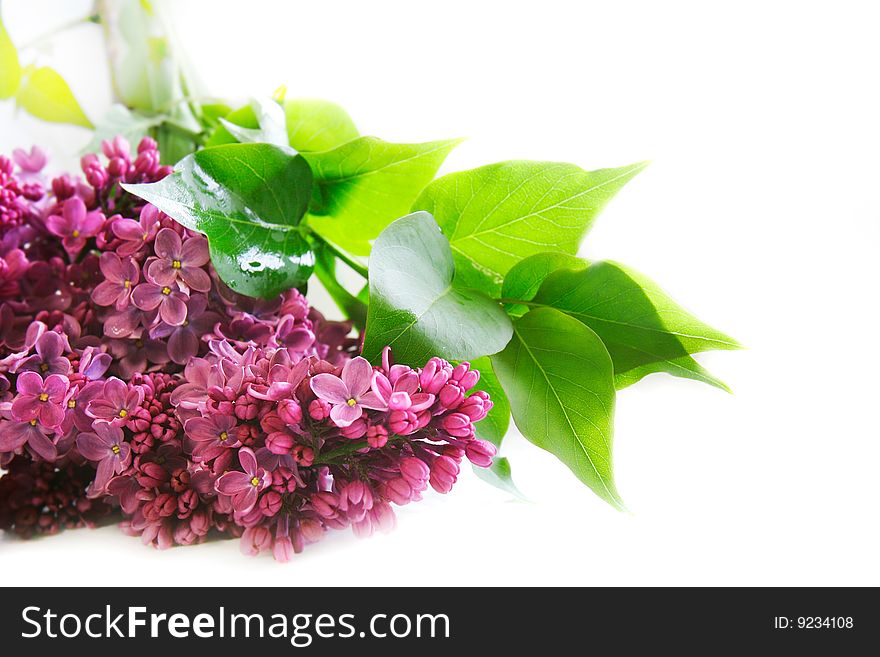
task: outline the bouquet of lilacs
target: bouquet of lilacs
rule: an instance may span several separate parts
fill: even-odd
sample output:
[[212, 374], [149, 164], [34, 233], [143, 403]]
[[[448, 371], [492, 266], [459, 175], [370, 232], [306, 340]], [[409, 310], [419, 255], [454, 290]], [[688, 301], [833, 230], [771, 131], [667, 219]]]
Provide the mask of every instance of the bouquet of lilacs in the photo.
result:
[[212, 535], [239, 537], [245, 554], [269, 551], [283, 562], [331, 529], [351, 527], [359, 537], [395, 526], [393, 506], [419, 500], [428, 486], [441, 493], [450, 492], [464, 458], [481, 467], [490, 467], [496, 447], [475, 437], [475, 426], [494, 406], [486, 392], [474, 389], [480, 372], [433, 356], [418, 368], [394, 363], [386, 346], [376, 367], [359, 355], [359, 341], [351, 336], [351, 323], [326, 320], [295, 287], [265, 300], [238, 295], [221, 280], [211, 263], [207, 240], [122, 188], [123, 184], [154, 183], [169, 175], [151, 138], [142, 139], [133, 155], [124, 137], [102, 143], [103, 157], [91, 154], [82, 158], [82, 178], [62, 174], [49, 181], [42, 172], [47, 158], [38, 148], [0, 158], [0, 466], [9, 472], [0, 479], [0, 528], [28, 537], [77, 526], [92, 526], [120, 513], [124, 530], [159, 548], [202, 542]]
[[[403, 144], [363, 134], [345, 109], [331, 101], [287, 97], [286, 88], [242, 104], [201, 92], [179, 56], [182, 48], [151, 3], [140, 0], [106, 0], [76, 24], [106, 39], [114, 102], [101, 119], [87, 116], [67, 83], [33, 46], [18, 47], [0, 20], [0, 98], [39, 119], [93, 130], [90, 149], [104, 152], [82, 157], [82, 176], [46, 178], [40, 149], [0, 159], [0, 469], [0, 527], [26, 537], [123, 514], [123, 528], [160, 547], [201, 541], [213, 534], [239, 536], [248, 554], [270, 549], [281, 560], [331, 529], [351, 525], [360, 536], [394, 525], [392, 506], [417, 500], [428, 487], [448, 493], [467, 458], [481, 479], [519, 497], [504, 449], [512, 419], [521, 437], [556, 456], [585, 485], [615, 509], [625, 508], [615, 482], [613, 459], [614, 414], [618, 391], [660, 372], [728, 389], [693, 356], [709, 350], [739, 348], [738, 342], [688, 313], [647, 276], [618, 262], [579, 258], [580, 248], [601, 210], [647, 163], [589, 170], [564, 162], [509, 160], [437, 176], [458, 139]], [[317, 284], [328, 294], [344, 321], [329, 321], [303, 296]]]

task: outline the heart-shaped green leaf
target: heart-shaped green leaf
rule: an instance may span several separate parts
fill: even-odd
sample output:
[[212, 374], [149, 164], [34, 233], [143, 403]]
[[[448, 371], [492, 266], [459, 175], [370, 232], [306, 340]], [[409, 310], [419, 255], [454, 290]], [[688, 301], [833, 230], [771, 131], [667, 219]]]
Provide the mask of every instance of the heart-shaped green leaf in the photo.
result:
[[431, 183], [411, 208], [431, 212], [447, 236], [454, 252], [458, 275], [464, 283], [494, 296], [500, 291], [504, 275], [520, 260], [536, 253], [555, 251], [574, 255], [597, 214], [622, 186], [645, 167], [647, 163], [588, 172], [572, 164], [526, 161], [509, 161], [447, 175]]
[[21, 69], [18, 56], [17, 51], [4, 26], [0, 18], [0, 99], [6, 99], [14, 96], [18, 89], [21, 77]]
[[618, 387], [624, 387], [653, 372], [662, 372], [702, 381], [726, 390], [726, 386], [697, 363], [689, 354], [710, 350], [740, 348], [735, 340], [705, 324], [684, 310], [647, 277], [614, 262], [598, 262], [581, 271], [559, 270], [549, 275], [531, 300], [533, 304], [556, 308], [587, 325], [601, 337], [612, 357]]
[[387, 227], [375, 241], [369, 267], [370, 299], [363, 355], [375, 363], [385, 345], [391, 346], [395, 361], [421, 367], [431, 356], [440, 356], [452, 360], [467, 360], [501, 351], [511, 337], [511, 323], [499, 304], [478, 291], [463, 288], [453, 281], [454, 265], [449, 245], [436, 223], [428, 213], [418, 212], [399, 219]]
[[178, 163], [173, 174], [158, 182], [150, 184], [124, 185], [126, 190], [152, 203], [186, 227], [208, 236], [213, 264], [221, 278], [235, 291], [253, 297], [271, 297], [307, 281], [314, 267], [314, 256], [299, 224], [307, 209], [311, 191], [311, 171], [304, 159], [286, 148], [265, 144], [231, 144], [205, 149], [186, 157]]
[[598, 495], [620, 510], [623, 506], [613, 480], [612, 461], [612, 439], [615, 396], [612, 361], [600, 338], [587, 326], [555, 309], [540, 308], [532, 310], [514, 322], [514, 334], [506, 349], [490, 358], [496, 373], [509, 397], [515, 424], [527, 439], [556, 456]]
[[302, 153], [312, 167], [316, 183], [316, 192], [310, 211], [308, 222], [321, 236], [355, 255], [369, 255], [371, 242], [392, 221], [408, 212], [413, 202], [423, 189], [433, 178], [442, 162], [459, 140], [453, 140], [414, 144], [393, 144], [371, 137], [361, 137], [331, 150]]

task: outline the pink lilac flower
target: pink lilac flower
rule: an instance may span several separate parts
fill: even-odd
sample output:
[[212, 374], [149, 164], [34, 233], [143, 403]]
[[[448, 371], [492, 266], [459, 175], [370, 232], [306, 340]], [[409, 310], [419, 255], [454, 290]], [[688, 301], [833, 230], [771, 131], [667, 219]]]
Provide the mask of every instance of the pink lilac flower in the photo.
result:
[[71, 368], [69, 360], [62, 355], [66, 352], [65, 338], [53, 331], [45, 331], [37, 339], [35, 345], [36, 354], [29, 356], [18, 363], [14, 371], [18, 372], [33, 371], [45, 376], [53, 374], [68, 375]]
[[74, 256], [80, 252], [85, 245], [88, 238], [93, 237], [98, 234], [103, 226], [105, 219], [104, 215], [99, 211], [88, 211], [84, 202], [79, 197], [73, 197], [64, 202], [61, 215], [50, 215], [46, 220], [46, 226], [52, 234], [63, 238], [62, 243], [66, 251]]
[[319, 374], [311, 379], [311, 388], [319, 398], [331, 404], [330, 417], [339, 427], [349, 426], [362, 415], [364, 408], [382, 410], [388, 406], [376, 393], [370, 390], [373, 370], [368, 361], [360, 356], [345, 363], [340, 377], [330, 374]]
[[97, 490], [104, 490], [113, 475], [122, 473], [129, 465], [131, 461], [131, 448], [124, 440], [123, 432], [121, 428], [105, 422], [96, 422], [93, 427], [93, 432], [86, 432], [80, 433], [76, 441], [77, 448], [85, 458], [97, 463], [97, 470], [94, 485]]
[[11, 407], [12, 416], [17, 420], [27, 422], [35, 419], [45, 427], [54, 427], [59, 426], [64, 418], [64, 410], [62, 406], [69, 386], [69, 380], [64, 376], [56, 374], [49, 375], [45, 380], [37, 373], [29, 371], [20, 374], [17, 378], [17, 389], [19, 393]]
[[197, 443], [194, 449], [193, 454], [203, 460], [212, 460], [228, 449], [239, 447], [241, 443], [238, 438], [235, 429], [239, 421], [233, 416], [216, 414], [208, 417], [195, 417], [188, 420], [185, 424], [185, 430], [188, 437]]
[[215, 485], [217, 492], [231, 496], [234, 509], [239, 514], [243, 515], [252, 510], [257, 501], [259, 492], [271, 484], [271, 477], [267, 471], [259, 466], [253, 451], [246, 447], [239, 449], [239, 459], [243, 472], [234, 471], [226, 473], [219, 478]]
[[162, 286], [172, 286], [179, 281], [188, 289], [206, 293], [211, 287], [210, 278], [203, 268], [209, 261], [208, 242], [203, 236], [194, 236], [182, 241], [180, 236], [171, 229], [164, 228], [156, 235], [154, 248], [157, 256], [147, 266], [148, 274], [155, 283]]
[[137, 286], [132, 294], [132, 302], [138, 308], [145, 311], [150, 311], [158, 309], [159, 316], [163, 322], [173, 326], [182, 325], [186, 319], [187, 313], [187, 295], [175, 288], [165, 285], [159, 285], [148, 281]]
[[139, 272], [137, 264], [129, 257], [122, 259], [114, 252], [106, 252], [101, 255], [100, 262], [100, 268], [105, 280], [95, 287], [92, 293], [92, 301], [101, 306], [115, 306], [116, 310], [121, 311], [127, 308], [132, 292], [139, 279]]
[[13, 149], [13, 159], [20, 168], [23, 173], [33, 174], [38, 173], [44, 168], [47, 162], [47, 157], [44, 151], [34, 144], [29, 153], [21, 149]]
[[200, 339], [209, 332], [220, 319], [220, 315], [214, 312], [206, 310], [208, 303], [208, 298], [200, 293], [189, 298], [187, 302], [186, 320], [181, 324], [176, 326], [164, 322], [149, 331], [151, 338], [167, 338], [168, 354], [173, 362], [184, 365], [198, 353]]
[[37, 456], [48, 462], [53, 462], [57, 455], [57, 450], [55, 445], [46, 433], [52, 430], [42, 425], [35, 418], [29, 421], [19, 422], [0, 421], [0, 453], [17, 451], [26, 444]]
[[133, 256], [146, 247], [155, 237], [161, 226], [158, 209], [149, 203], [141, 209], [139, 220], [120, 218], [111, 223], [111, 229], [114, 235], [122, 241], [115, 251], [120, 257]]
[[120, 379], [113, 377], [103, 383], [101, 395], [91, 400], [86, 407], [86, 413], [93, 418], [117, 425], [124, 424], [144, 400], [144, 392], [140, 386], [130, 386]]

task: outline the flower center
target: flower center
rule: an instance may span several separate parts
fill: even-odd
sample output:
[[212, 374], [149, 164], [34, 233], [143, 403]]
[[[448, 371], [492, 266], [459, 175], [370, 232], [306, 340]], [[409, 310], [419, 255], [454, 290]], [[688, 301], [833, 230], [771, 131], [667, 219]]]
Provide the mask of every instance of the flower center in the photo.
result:
[[47, 393], [41, 393], [39, 396], [39, 400], [42, 402], [47, 402], [49, 397]]
[[119, 454], [121, 450], [119, 446], [120, 445], [112, 445], [111, 450], [114, 455], [118, 455]]
[[135, 342], [136, 347], [140, 349], [141, 348], [143, 348], [144, 344], [143, 340], [139, 339]]
[[347, 405], [351, 407], [355, 406], [357, 404], [357, 400], [353, 398], [351, 398], [346, 401]]
[[172, 291], [170, 287], [166, 286], [162, 288], [161, 293], [166, 296], [170, 295]]
[[29, 423], [32, 426], [36, 426], [37, 422], [36, 418], [33, 419], [29, 421]]
[[77, 403], [76, 400], [72, 399], [67, 402], [67, 404], [68, 408], [72, 409], [75, 408]]
[[250, 481], [251, 485], [255, 487], [258, 487], [260, 483], [260, 479], [258, 477], [254, 476]]
[[128, 411], [125, 409], [120, 409], [119, 414], [118, 412], [119, 417], [124, 418], [128, 415]]
[[172, 263], [172, 268], [177, 270], [181, 269], [181, 261], [179, 260], [173, 260]]
[[41, 363], [39, 367], [41, 372], [45, 372], [48, 371], [49, 367], [46, 363]]
[[221, 442], [225, 442], [228, 438], [228, 434], [225, 430], [219, 434], [219, 439]]
[[125, 279], [123, 283], [123, 287], [128, 290], [131, 286], [131, 280], [127, 279]]
[[72, 237], [77, 238], [80, 236], [80, 232], [78, 229], [74, 229], [72, 232]]

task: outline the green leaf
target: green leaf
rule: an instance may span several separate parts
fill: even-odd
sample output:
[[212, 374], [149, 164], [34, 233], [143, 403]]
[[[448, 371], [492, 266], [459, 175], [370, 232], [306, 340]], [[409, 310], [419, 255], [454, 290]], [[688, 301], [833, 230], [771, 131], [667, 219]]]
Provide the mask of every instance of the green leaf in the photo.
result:
[[367, 310], [367, 304], [350, 293], [336, 278], [335, 263], [335, 256], [322, 247], [316, 251], [317, 259], [315, 273], [322, 285], [339, 308], [358, 330], [362, 332], [366, 324]]
[[482, 290], [494, 296], [500, 291], [504, 275], [520, 260], [537, 253], [552, 251], [574, 254], [597, 214], [622, 186], [645, 167], [646, 163], [589, 172], [571, 164], [527, 161], [510, 161], [447, 175], [430, 184], [411, 208], [432, 212], [448, 237], [454, 253], [458, 275], [466, 285]]
[[15, 96], [19, 86], [21, 78], [21, 69], [18, 56], [17, 51], [0, 18], [0, 99], [6, 99]]
[[92, 138], [82, 152], [88, 153], [100, 151], [102, 140], [112, 140], [117, 134], [125, 137], [134, 147], [142, 137], [147, 136], [150, 130], [161, 124], [166, 117], [161, 115], [153, 116], [146, 116], [132, 111], [120, 104], [113, 104], [96, 127]]
[[477, 291], [462, 288], [453, 282], [454, 268], [451, 251], [437, 224], [428, 213], [418, 212], [394, 221], [376, 240], [370, 260], [369, 276], [370, 300], [363, 356], [376, 363], [385, 345], [391, 346], [395, 362], [421, 367], [431, 356], [440, 356], [452, 360], [469, 360], [482, 355], [495, 353], [504, 348], [511, 336], [511, 323], [499, 304]]
[[703, 323], [682, 309], [652, 281], [638, 273], [614, 262], [598, 262], [581, 271], [561, 270], [549, 275], [533, 299], [533, 303], [558, 309], [587, 325], [601, 337], [612, 357], [618, 387], [624, 387], [653, 372], [662, 372], [702, 381], [726, 390], [726, 386], [700, 366], [689, 354], [708, 350], [740, 348], [735, 340]]
[[330, 150], [357, 138], [359, 134], [350, 116], [341, 106], [328, 101], [312, 99], [292, 99], [282, 102], [287, 122], [287, 133], [290, 146], [301, 152]]
[[475, 424], [477, 437], [490, 442], [499, 448], [508, 430], [510, 421], [510, 406], [506, 395], [488, 357], [484, 356], [470, 361], [470, 366], [480, 372], [480, 379], [474, 390], [483, 390], [488, 393], [494, 405], [487, 417]]
[[371, 137], [361, 137], [331, 150], [303, 153], [311, 166], [316, 180], [316, 192], [310, 211], [309, 224], [323, 237], [355, 255], [366, 255], [370, 253], [370, 243], [390, 222], [407, 213], [414, 200], [433, 177], [441, 164], [458, 140], [441, 141], [417, 144], [393, 144]]
[[570, 468], [578, 478], [614, 507], [622, 509], [623, 505], [613, 481], [612, 462], [612, 435], [615, 392], [611, 358], [601, 340], [590, 328], [561, 312], [551, 308], [538, 308], [514, 321], [514, 335], [506, 349], [491, 358], [496, 373], [510, 399], [514, 419], [522, 434], [536, 445], [552, 453]]
[[24, 71], [22, 81], [17, 93], [17, 104], [38, 119], [50, 122], [71, 124], [89, 128], [93, 126], [82, 110], [64, 79], [51, 67], [27, 67]]
[[[489, 358], [484, 356], [470, 361], [471, 367], [480, 372], [480, 379], [475, 389], [487, 392], [494, 405], [486, 417], [475, 424], [476, 437], [490, 442], [499, 448], [509, 429], [511, 411], [508, 399], [493, 369]], [[500, 489], [523, 499], [512, 478], [511, 469], [508, 458], [496, 457], [489, 469], [473, 466], [474, 471], [480, 479]]]
[[[589, 266], [588, 262], [578, 257], [562, 253], [550, 253], [537, 254], [524, 259], [512, 267], [505, 277], [502, 288], [501, 295], [503, 299], [528, 301], [532, 300], [543, 282], [550, 274], [560, 269], [582, 270]], [[513, 316], [520, 316], [529, 310], [526, 305], [513, 303], [506, 303], [507, 312]]]
[[242, 127], [224, 118], [218, 119], [222, 126], [240, 143], [268, 143], [280, 146], [288, 146], [288, 141], [284, 111], [278, 103], [270, 99], [253, 99], [250, 104], [251, 109], [256, 120], [258, 128], [250, 128]]
[[231, 144], [202, 150], [181, 160], [172, 175], [152, 184], [122, 185], [126, 190], [150, 202], [188, 228], [201, 232], [208, 237], [213, 263], [223, 281], [238, 293], [269, 298], [307, 281], [314, 267], [314, 256], [298, 224], [305, 213], [310, 195], [311, 172], [305, 160], [288, 149], [266, 144]]
[[237, 143], [239, 141], [229, 131], [225, 126], [231, 123], [242, 128], [254, 130], [259, 129], [259, 123], [256, 115], [253, 109], [249, 104], [225, 114], [224, 119], [224, 124], [218, 125], [211, 135], [206, 141], [205, 146], [212, 147], [221, 145]]
[[476, 466], [472, 466], [474, 471], [478, 478], [495, 487], [512, 494], [522, 500], [526, 499], [513, 482], [510, 464], [508, 459], [504, 457], [496, 457], [489, 468], [481, 468]]

